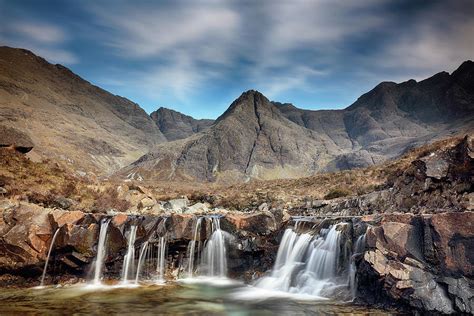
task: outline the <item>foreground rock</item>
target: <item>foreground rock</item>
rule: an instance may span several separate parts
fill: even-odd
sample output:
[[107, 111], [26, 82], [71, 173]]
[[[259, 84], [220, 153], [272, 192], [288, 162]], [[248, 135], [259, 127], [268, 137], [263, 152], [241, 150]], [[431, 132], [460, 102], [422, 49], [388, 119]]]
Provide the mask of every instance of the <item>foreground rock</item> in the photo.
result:
[[474, 313], [474, 307], [474, 255], [474, 212], [460, 212], [458, 213], [444, 213], [424, 216], [408, 214], [398, 215], [385, 215], [367, 230], [367, 244], [368, 248], [363, 257], [359, 266], [360, 278], [367, 281], [358, 283], [363, 297], [379, 302], [400, 302], [422, 310], [447, 314], [457, 312]]

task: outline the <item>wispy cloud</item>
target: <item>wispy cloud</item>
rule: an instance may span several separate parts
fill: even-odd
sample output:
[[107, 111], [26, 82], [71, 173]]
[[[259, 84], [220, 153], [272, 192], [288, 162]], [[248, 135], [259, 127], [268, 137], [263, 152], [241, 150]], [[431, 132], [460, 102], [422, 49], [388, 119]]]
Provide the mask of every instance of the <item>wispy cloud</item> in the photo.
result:
[[16, 22], [11, 25], [12, 30], [20, 35], [25, 37], [33, 41], [43, 43], [60, 43], [64, 42], [67, 38], [65, 33], [60, 27], [49, 24], [41, 23], [20, 22]]
[[10, 46], [26, 48], [31, 50], [53, 63], [57, 63], [69, 65], [77, 63], [79, 59], [75, 54], [62, 47], [69, 39], [68, 34], [59, 26], [44, 22], [18, 21], [11, 23], [7, 23], [2, 35], [0, 41]]

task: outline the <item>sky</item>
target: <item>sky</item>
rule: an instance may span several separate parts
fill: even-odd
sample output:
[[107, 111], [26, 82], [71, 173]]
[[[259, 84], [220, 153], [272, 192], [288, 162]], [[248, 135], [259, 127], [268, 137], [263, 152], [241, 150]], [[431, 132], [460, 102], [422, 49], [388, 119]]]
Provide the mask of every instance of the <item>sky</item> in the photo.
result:
[[217, 118], [244, 91], [251, 89], [260, 91], [271, 100], [291, 103], [305, 109], [333, 109], [344, 108], [382, 81], [402, 82], [412, 78], [420, 80], [442, 71], [452, 72], [465, 60], [474, 59], [474, 0], [432, 1], [400, 0], [228, 1], [169, 1], [9, 0], [0, 0], [0, 45], [26, 48], [54, 63], [63, 64], [85, 79], [115, 94], [126, 97], [142, 106], [149, 113], [162, 106], [174, 109], [197, 118]]

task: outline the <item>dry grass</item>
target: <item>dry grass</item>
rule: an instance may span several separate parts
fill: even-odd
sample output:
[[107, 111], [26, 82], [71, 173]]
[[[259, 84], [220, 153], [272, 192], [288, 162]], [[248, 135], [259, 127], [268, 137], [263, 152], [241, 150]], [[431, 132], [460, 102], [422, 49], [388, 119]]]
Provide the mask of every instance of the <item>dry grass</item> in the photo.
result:
[[[132, 182], [127, 185], [139, 185], [147, 188], [157, 200], [166, 200], [186, 196], [193, 202], [207, 202], [216, 207], [241, 210], [253, 210], [265, 201], [275, 207], [297, 207], [316, 199], [331, 199], [346, 196], [360, 195], [391, 186], [396, 178], [416, 159], [440, 148], [446, 148], [457, 144], [461, 137], [447, 139], [409, 151], [403, 157], [380, 165], [362, 169], [319, 174], [305, 178], [262, 181], [252, 181], [248, 183], [226, 186], [213, 183], [163, 182]], [[131, 206], [127, 201], [120, 199], [117, 193], [117, 186], [124, 183], [116, 180], [100, 181], [75, 175], [71, 170], [50, 161], [40, 163], [32, 162], [23, 155], [7, 149], [0, 149], [0, 186], [8, 190], [7, 197], [26, 200], [49, 207], [57, 207], [57, 197], [64, 197], [76, 201], [72, 209], [95, 212], [102, 212], [112, 208], [123, 212]]]
[[0, 148], [0, 186], [5, 188], [7, 192], [4, 197], [27, 201], [47, 207], [61, 207], [60, 199], [69, 199], [72, 201], [71, 210], [77, 210], [103, 212], [113, 208], [120, 211], [124, 211], [130, 206], [127, 201], [118, 198], [116, 187], [114, 184], [106, 182], [99, 182], [86, 177], [77, 176], [70, 170], [65, 167], [53, 162], [46, 160], [42, 162], [34, 162], [30, 160], [24, 155], [7, 148]]

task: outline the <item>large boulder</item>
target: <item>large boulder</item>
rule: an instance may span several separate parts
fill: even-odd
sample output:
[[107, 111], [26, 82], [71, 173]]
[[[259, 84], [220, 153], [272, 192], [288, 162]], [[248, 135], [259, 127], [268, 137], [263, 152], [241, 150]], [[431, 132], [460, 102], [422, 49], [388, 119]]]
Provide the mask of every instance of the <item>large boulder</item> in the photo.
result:
[[0, 266], [5, 269], [16, 269], [38, 264], [45, 259], [52, 237], [54, 229], [54, 220], [47, 210], [32, 204], [21, 204], [17, 207], [2, 211], [2, 219], [0, 223], [2, 235], [0, 236], [1, 240], [0, 247]]
[[17, 129], [1, 125], [0, 126], [0, 147], [11, 147], [18, 151], [22, 153], [26, 153], [32, 150], [34, 144], [30, 137], [25, 133]]
[[459, 213], [448, 213], [436, 214], [427, 219], [432, 229], [432, 237], [437, 259], [439, 260], [442, 268], [446, 274], [454, 275], [458, 276], [462, 275], [470, 277], [474, 277], [474, 212], [463, 212]]
[[403, 305], [408, 305], [421, 310], [446, 314], [457, 312], [463, 312], [472, 313], [474, 304], [473, 280], [474, 266], [474, 212], [451, 212], [429, 215], [399, 214], [386, 214], [367, 229], [367, 242], [368, 250], [364, 255], [359, 267], [359, 272], [366, 281], [358, 285], [365, 296], [376, 296], [373, 289], [378, 289], [385, 294], [377, 298], [380, 299], [384, 297]]

